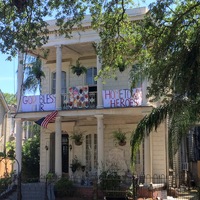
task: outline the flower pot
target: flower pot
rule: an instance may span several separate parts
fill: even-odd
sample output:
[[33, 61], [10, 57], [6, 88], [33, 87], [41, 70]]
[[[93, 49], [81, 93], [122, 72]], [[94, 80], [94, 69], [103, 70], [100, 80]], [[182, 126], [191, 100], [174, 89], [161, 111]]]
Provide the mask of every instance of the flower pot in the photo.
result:
[[118, 144], [121, 146], [125, 146], [126, 145], [126, 141], [121, 142], [121, 140]]
[[125, 70], [125, 66], [121, 66], [120, 65], [119, 70], [121, 73]]
[[83, 73], [81, 69], [77, 69], [76, 71], [76, 75], [79, 76]]
[[72, 172], [75, 173], [76, 171], [76, 167], [71, 167]]
[[79, 146], [82, 145], [82, 141], [75, 141], [75, 145]]

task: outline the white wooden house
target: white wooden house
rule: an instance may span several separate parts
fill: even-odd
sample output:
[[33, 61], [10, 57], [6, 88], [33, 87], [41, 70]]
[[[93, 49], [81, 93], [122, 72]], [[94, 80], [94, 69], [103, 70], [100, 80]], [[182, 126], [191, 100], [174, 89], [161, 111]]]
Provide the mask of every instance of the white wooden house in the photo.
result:
[[[78, 159], [85, 168], [85, 173], [92, 175], [99, 174], [104, 165], [116, 164], [123, 174], [130, 170], [131, 149], [130, 144], [131, 134], [141, 119], [153, 109], [146, 98], [146, 92], [147, 82], [145, 81], [137, 88], [133, 90], [132, 96], [130, 90], [129, 74], [131, 67], [122, 72], [117, 72], [117, 80], [111, 79], [107, 80], [105, 85], [100, 79], [94, 80], [95, 76], [101, 68], [101, 63], [93, 48], [92, 44], [100, 39], [95, 31], [91, 29], [89, 16], [86, 16], [82, 24], [86, 28], [84, 32], [75, 28], [72, 33], [72, 38], [68, 39], [57, 34], [54, 20], [48, 21], [50, 33], [49, 36], [49, 42], [42, 47], [50, 52], [47, 58], [42, 58], [42, 54], [39, 49], [31, 53], [36, 55], [40, 54], [42, 59], [42, 68], [46, 76], [42, 83], [42, 94], [33, 96], [23, 96], [20, 98], [20, 108], [15, 118], [17, 127], [16, 148], [17, 159], [21, 162], [22, 121], [35, 121], [49, 114], [56, 109], [58, 112], [54, 123], [50, 123], [47, 128], [41, 128], [40, 145], [40, 175], [45, 175], [49, 172], [54, 172], [59, 177], [64, 174], [73, 175], [70, 166], [74, 157]], [[167, 138], [167, 126], [164, 122], [156, 132], [147, 137], [142, 144], [137, 156], [136, 171], [139, 174], [160, 174], [167, 175], [168, 171]], [[119, 146], [113, 138], [113, 131], [120, 129], [127, 133], [127, 140], [125, 146]], [[78, 59], [87, 69], [87, 73], [79, 76], [72, 74], [71, 65], [75, 64]], [[132, 10], [127, 10], [132, 20], [142, 19], [147, 10], [144, 8], [137, 8]], [[70, 137], [75, 130], [79, 130], [84, 132], [84, 139], [82, 145], [77, 146]], [[18, 89], [21, 85], [22, 75], [20, 74], [22, 67], [19, 61], [18, 72]]]

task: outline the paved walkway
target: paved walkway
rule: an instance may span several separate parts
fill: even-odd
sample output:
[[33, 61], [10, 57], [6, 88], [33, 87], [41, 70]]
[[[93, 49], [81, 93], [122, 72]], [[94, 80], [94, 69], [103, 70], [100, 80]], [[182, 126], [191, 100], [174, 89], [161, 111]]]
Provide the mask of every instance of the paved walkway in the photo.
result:
[[[25, 183], [27, 184], [22, 184], [21, 187], [22, 200], [45, 200], [45, 183]], [[48, 200], [55, 200], [55, 199], [51, 185], [48, 185]], [[17, 200], [17, 189], [13, 194], [6, 198], [5, 200]]]
[[[26, 184], [22, 184], [22, 189], [21, 187], [22, 195], [22, 200], [46, 200], [45, 195], [45, 183], [28, 183]], [[48, 196], [48, 200], [81, 200], [85, 199], [90, 200], [89, 198], [84, 198], [83, 196], [78, 198], [79, 197], [68, 198], [70, 197], [64, 198], [56, 198], [55, 199], [52, 185], [48, 185], [48, 189], [47, 192]], [[168, 196], [166, 200], [197, 200], [197, 197], [195, 197], [197, 192], [198, 191], [190, 191], [190, 193], [185, 193], [184, 195], [177, 198], [170, 197]], [[13, 194], [8, 197], [3, 199], [4, 200], [17, 200], [17, 189]], [[147, 200], [151, 200], [153, 199], [149, 199]]]

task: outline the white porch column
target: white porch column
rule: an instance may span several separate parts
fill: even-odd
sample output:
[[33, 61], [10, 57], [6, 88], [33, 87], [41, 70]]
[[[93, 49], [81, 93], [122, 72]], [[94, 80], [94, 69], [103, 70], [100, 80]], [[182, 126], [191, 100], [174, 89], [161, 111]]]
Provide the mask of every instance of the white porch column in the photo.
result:
[[153, 161], [152, 163], [153, 159], [152, 157], [153, 153], [152, 150], [153, 152], [152, 147], [153, 139], [152, 138], [152, 134], [150, 134], [149, 137], [150, 147], [150, 151], [149, 149], [150, 153], [150, 164], [149, 162], [150, 168], [150, 174], [152, 178], [153, 174]]
[[100, 170], [101, 172], [104, 162], [104, 130], [103, 115], [97, 115], [95, 116], [97, 119], [97, 141], [98, 145], [97, 143], [98, 149], [98, 175], [97, 173], [98, 177], [100, 174]]
[[147, 79], [145, 79], [142, 83], [142, 106], [147, 106], [147, 103], [148, 101], [146, 97], [147, 93], [147, 88], [148, 84], [147, 83]]
[[[146, 136], [144, 140], [144, 147], [145, 145], [144, 154], [145, 154], [144, 157], [144, 172], [145, 176], [147, 174], [151, 175], [149, 176], [152, 177], [152, 163], [153, 165], [152, 160], [152, 134], [149, 134], [149, 136]], [[151, 181], [150, 179], [149, 181]]]
[[[16, 172], [21, 171], [22, 159], [22, 120], [20, 119], [15, 119], [16, 125], [16, 159], [18, 163], [15, 163], [14, 170], [15, 168]], [[19, 162], [19, 167], [18, 165]]]
[[60, 45], [56, 46], [56, 110], [61, 110], [61, 79], [62, 63], [62, 47], [63, 46]]
[[61, 119], [60, 117], [56, 117], [55, 124], [55, 175], [56, 173], [57, 177], [61, 177], [62, 175], [62, 162], [61, 147], [61, 137], [62, 139], [61, 134]]
[[23, 61], [24, 63], [23, 54], [20, 52], [18, 52], [18, 63], [17, 78], [17, 110], [20, 111], [21, 111], [21, 96], [23, 91], [21, 90], [23, 90], [22, 86], [23, 80]]
[[[97, 80], [97, 108], [103, 108], [102, 96], [102, 92], [103, 88], [102, 80], [103, 79], [99, 78]], [[102, 65], [101, 66], [101, 62], [98, 55], [97, 56], [97, 75], [98, 73], [101, 69]]]

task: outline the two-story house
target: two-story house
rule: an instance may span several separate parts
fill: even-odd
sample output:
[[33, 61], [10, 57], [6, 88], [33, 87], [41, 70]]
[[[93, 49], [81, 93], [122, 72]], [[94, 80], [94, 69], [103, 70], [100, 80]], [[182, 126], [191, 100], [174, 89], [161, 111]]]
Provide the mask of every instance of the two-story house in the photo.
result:
[[[15, 113], [15, 107], [13, 106], [8, 105], [1, 90], [0, 91], [0, 152], [2, 152], [6, 153], [6, 143], [14, 139], [14, 121], [12, 115], [14, 111]], [[1, 157], [0, 164], [0, 175], [1, 177], [5, 175], [6, 174], [8, 175], [11, 171], [12, 173], [13, 166], [12, 161], [11, 161], [8, 159], [2, 159]]]
[[[129, 74], [131, 67], [122, 72], [117, 72], [117, 79], [108, 79], [104, 85], [100, 78], [96, 81], [94, 78], [102, 66], [100, 61], [93, 47], [93, 43], [99, 40], [98, 33], [91, 28], [90, 21], [90, 17], [87, 15], [83, 21], [84, 31], [74, 28], [72, 32], [72, 38], [68, 39], [56, 33], [57, 28], [54, 20], [48, 21], [50, 30], [48, 43], [43, 46], [49, 53], [47, 58], [43, 58], [39, 48], [37, 51], [32, 51], [32, 54], [39, 55], [42, 60], [42, 68], [45, 74], [45, 77], [42, 82], [42, 94], [33, 96], [22, 96], [18, 93], [18, 99], [20, 106], [17, 114], [15, 118], [16, 122], [16, 157], [21, 164], [22, 121], [36, 121], [56, 110], [58, 111], [56, 118], [54, 123], [50, 123], [46, 128], [41, 127], [40, 143], [40, 175], [45, 175], [49, 172], [54, 172], [59, 177], [65, 174], [73, 175], [70, 166], [75, 156], [85, 168], [85, 173], [92, 175], [96, 174], [99, 175], [104, 165], [109, 165], [114, 164], [124, 173], [130, 170], [131, 150], [130, 141], [132, 133], [141, 119], [152, 110], [146, 98], [146, 92], [147, 82], [145, 81], [136, 88], [131, 93], [130, 89]], [[136, 164], [136, 172], [139, 174], [162, 174], [167, 175], [168, 168], [167, 143], [167, 126], [164, 122], [153, 135], [152, 134], [144, 140], [138, 153]], [[119, 146], [113, 138], [113, 131], [120, 129], [126, 133], [127, 138], [125, 146]], [[132, 20], [142, 19], [147, 11], [146, 8], [138, 8], [127, 11]], [[86, 73], [78, 76], [72, 73], [71, 66], [76, 64], [77, 60], [88, 69]], [[82, 131], [84, 136], [82, 145], [77, 146], [70, 137], [74, 131]], [[21, 87], [22, 74], [20, 74], [22, 70], [21, 58], [19, 54], [18, 77], [18, 90], [19, 92]]]

